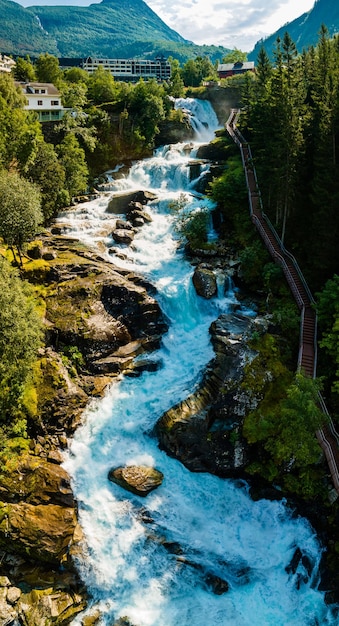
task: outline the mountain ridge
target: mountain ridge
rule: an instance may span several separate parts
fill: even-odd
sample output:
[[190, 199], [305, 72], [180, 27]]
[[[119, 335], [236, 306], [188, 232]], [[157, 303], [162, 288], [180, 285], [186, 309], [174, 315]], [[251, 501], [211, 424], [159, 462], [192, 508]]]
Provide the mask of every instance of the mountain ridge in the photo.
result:
[[287, 31], [296, 45], [298, 52], [302, 52], [302, 50], [317, 44], [319, 31], [323, 23], [328, 29], [330, 36], [333, 36], [339, 32], [339, 4], [329, 0], [316, 0], [315, 4], [309, 11], [305, 12], [299, 17], [292, 21], [285, 24], [267, 38], [259, 40], [255, 45], [254, 49], [248, 55], [249, 60], [255, 61], [260, 48], [264, 47], [269, 56], [273, 58], [273, 50], [277, 37], [283, 38], [285, 32]]
[[86, 6], [32, 6], [24, 8], [13, 0], [0, 0], [0, 49], [2, 53], [22, 56], [28, 54], [33, 57], [45, 52], [61, 57], [82, 57], [92, 56], [108, 58], [153, 57], [159, 54], [172, 55], [182, 61], [193, 58], [198, 54], [209, 54], [212, 60], [220, 59], [230, 50], [221, 46], [199, 46], [188, 40], [165, 24], [157, 14], [142, 0], [103, 0], [99, 3]]

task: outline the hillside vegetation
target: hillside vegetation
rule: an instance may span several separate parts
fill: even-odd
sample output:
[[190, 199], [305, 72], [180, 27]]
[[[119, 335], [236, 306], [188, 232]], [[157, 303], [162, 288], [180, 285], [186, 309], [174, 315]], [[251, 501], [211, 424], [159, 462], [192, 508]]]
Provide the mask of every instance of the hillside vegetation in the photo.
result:
[[93, 56], [115, 58], [143, 57], [147, 58], [162, 54], [166, 56], [173, 55], [182, 62], [199, 54], [207, 54], [213, 60], [220, 60], [228, 50], [218, 46], [198, 46], [186, 40], [165, 24], [143, 0], [104, 0], [98, 4], [93, 4], [87, 7], [71, 6], [36, 6], [25, 8], [10, 0], [0, 0], [0, 51], [6, 54], [37, 56], [41, 53], [48, 52], [60, 57], [82, 57]]

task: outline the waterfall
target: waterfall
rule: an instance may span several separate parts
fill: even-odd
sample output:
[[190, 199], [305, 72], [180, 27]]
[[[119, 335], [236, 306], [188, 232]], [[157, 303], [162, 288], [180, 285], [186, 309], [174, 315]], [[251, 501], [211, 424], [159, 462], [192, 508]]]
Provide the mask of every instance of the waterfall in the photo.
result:
[[[80, 573], [90, 593], [90, 608], [95, 607], [101, 611], [100, 625], [110, 626], [124, 616], [135, 626], [308, 626], [312, 624], [335, 624], [317, 586], [321, 549], [315, 533], [306, 520], [295, 517], [283, 502], [252, 501], [245, 483], [223, 479], [207, 474], [195, 474], [159, 449], [152, 433], [154, 424], [166, 410], [189, 395], [198, 385], [205, 367], [213, 355], [208, 332], [210, 324], [220, 313], [229, 311], [236, 300], [232, 283], [215, 298], [207, 302], [197, 296], [191, 282], [192, 269], [180, 250], [174, 228], [175, 216], [169, 209], [169, 203], [183, 194], [197, 211], [207, 201], [192, 196], [186, 167], [195, 152], [188, 154], [183, 145], [160, 148], [153, 157], [133, 166], [127, 178], [116, 182], [116, 190], [143, 188], [156, 190], [158, 199], [147, 206], [153, 222], [145, 224], [135, 238], [132, 247], [124, 250], [125, 260], [113, 258], [114, 262], [142, 273], [157, 287], [159, 303], [170, 321], [170, 329], [163, 338], [161, 349], [150, 356], [162, 364], [157, 372], [145, 372], [138, 378], [122, 377], [110, 387], [103, 399], [93, 402], [84, 415], [84, 422], [70, 442], [64, 465], [72, 477], [74, 493], [79, 504], [79, 517], [88, 548], [85, 558], [78, 563]], [[109, 199], [103, 198], [75, 208], [69, 225], [75, 235], [88, 242], [110, 245], [109, 228], [113, 218], [105, 210]], [[144, 500], [109, 482], [107, 476], [113, 466], [146, 464], [159, 469], [164, 475], [164, 483]], [[190, 109], [206, 132], [212, 133], [207, 121], [214, 116], [208, 104], [187, 100], [179, 105]], [[288, 566], [297, 547], [303, 552], [312, 571], [308, 574], [302, 561], [295, 572], [288, 572]], [[213, 592], [212, 580], [227, 581], [228, 591], [220, 595]], [[82, 624], [79, 616], [72, 624]]]

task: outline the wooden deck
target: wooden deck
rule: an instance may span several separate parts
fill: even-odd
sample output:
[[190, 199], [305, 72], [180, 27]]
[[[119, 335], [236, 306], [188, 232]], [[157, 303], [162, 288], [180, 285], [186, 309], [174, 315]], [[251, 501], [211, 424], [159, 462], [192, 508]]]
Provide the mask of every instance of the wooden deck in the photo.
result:
[[[243, 137], [237, 127], [237, 123], [240, 113], [239, 109], [232, 109], [226, 124], [226, 128], [229, 134], [240, 149], [247, 185], [251, 218], [260, 234], [272, 257], [282, 268], [289, 286], [299, 308], [301, 317], [298, 365], [298, 369], [312, 378], [316, 378], [317, 356], [317, 319], [314, 300], [295, 258], [286, 250], [282, 242], [268, 218], [264, 213], [250, 146]], [[320, 395], [319, 400], [321, 408], [327, 417], [328, 423], [321, 430], [317, 431], [316, 436], [322, 448], [328, 464], [336, 492], [339, 494], [339, 436], [334, 427], [323, 400]]]

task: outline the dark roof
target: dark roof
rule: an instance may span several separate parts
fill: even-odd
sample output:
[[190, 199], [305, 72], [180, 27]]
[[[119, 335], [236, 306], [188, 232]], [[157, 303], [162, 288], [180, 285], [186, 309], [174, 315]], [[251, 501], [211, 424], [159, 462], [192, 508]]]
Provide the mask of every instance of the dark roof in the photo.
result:
[[218, 68], [218, 72], [223, 72], [236, 71], [240, 69], [244, 71], [249, 71], [254, 69], [254, 62], [252, 61], [243, 62], [237, 61], [239, 62], [233, 63], [219, 64]]

